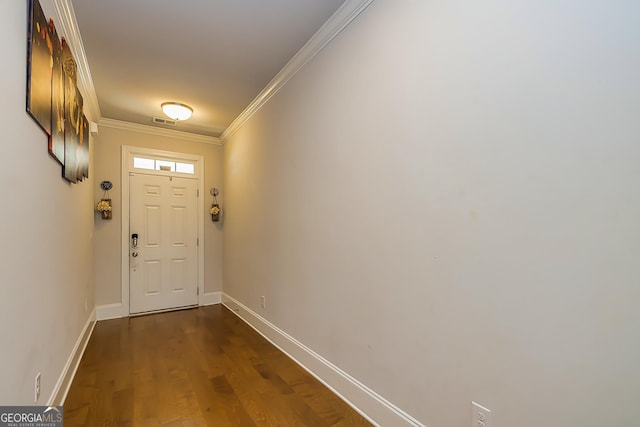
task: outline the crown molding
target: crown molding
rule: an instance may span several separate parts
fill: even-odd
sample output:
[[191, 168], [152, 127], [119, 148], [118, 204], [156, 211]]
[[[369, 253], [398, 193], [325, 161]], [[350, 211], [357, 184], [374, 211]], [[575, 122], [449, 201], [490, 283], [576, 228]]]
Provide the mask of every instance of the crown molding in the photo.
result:
[[71, 0], [53, 0], [53, 5], [57, 18], [56, 27], [58, 34], [63, 36], [68, 44], [76, 62], [78, 73], [78, 79], [77, 83], [81, 93], [83, 94], [83, 106], [88, 109], [88, 115], [90, 120], [96, 122], [100, 121], [102, 117], [90, 70], [80, 32]]
[[84, 105], [88, 110], [89, 119], [103, 126], [173, 137], [214, 144], [221, 145], [245, 123], [283, 87], [286, 83], [375, 0], [346, 0], [343, 4], [311, 38], [223, 132], [219, 138], [201, 135], [103, 118], [100, 109], [87, 58], [71, 0], [52, 0], [58, 21], [56, 25], [59, 34], [64, 36], [76, 60], [78, 69], [78, 86], [83, 95]]
[[219, 137], [223, 144], [230, 137], [264, 105], [301, 69], [362, 12], [375, 0], [346, 0], [343, 4], [323, 25], [280, 71], [227, 128]]
[[123, 121], [105, 118], [103, 118], [98, 122], [98, 126], [117, 129], [137, 132], [154, 135], [175, 138], [197, 142], [218, 145], [222, 145], [220, 138], [181, 131], [156, 127]]

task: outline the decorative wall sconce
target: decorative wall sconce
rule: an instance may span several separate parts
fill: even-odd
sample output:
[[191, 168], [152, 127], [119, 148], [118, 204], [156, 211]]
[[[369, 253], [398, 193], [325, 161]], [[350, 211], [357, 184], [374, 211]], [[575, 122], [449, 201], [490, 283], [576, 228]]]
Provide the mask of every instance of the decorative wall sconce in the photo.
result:
[[212, 218], [212, 221], [216, 222], [219, 221], [220, 216], [221, 212], [221, 209], [217, 201], [217, 196], [219, 193], [217, 188], [210, 188], [210, 193], [213, 197], [214, 201], [210, 209], [210, 213]]
[[99, 185], [104, 192], [103, 197], [98, 203], [96, 207], [96, 210], [101, 213], [102, 219], [112, 220], [112, 208], [111, 199], [109, 196], [109, 190], [112, 189], [113, 184], [109, 181], [104, 181]]

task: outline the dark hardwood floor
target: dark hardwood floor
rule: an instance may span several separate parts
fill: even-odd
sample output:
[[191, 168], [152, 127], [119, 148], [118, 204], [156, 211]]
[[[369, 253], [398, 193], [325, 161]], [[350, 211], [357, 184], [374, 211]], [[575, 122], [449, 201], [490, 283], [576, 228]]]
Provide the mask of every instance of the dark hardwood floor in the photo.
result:
[[329, 390], [222, 305], [215, 305], [195, 309], [98, 322], [86, 350], [64, 405], [64, 427], [79, 426], [103, 427], [110, 426], [213, 426], [217, 427], [286, 426], [332, 426], [339, 427], [372, 425]]

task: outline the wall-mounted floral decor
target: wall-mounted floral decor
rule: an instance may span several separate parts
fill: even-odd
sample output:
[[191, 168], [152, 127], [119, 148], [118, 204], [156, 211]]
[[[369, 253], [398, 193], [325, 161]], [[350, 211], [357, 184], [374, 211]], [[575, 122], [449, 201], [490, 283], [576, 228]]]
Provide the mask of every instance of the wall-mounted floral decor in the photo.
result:
[[102, 199], [97, 203], [96, 208], [97, 211], [100, 212], [102, 219], [112, 220], [112, 210], [113, 210], [110, 196], [108, 191], [112, 189], [113, 185], [110, 181], [103, 181], [100, 185], [101, 189], [104, 191]]
[[213, 197], [213, 202], [209, 211], [211, 215], [212, 221], [216, 222], [220, 220], [221, 210], [220, 205], [219, 205], [217, 200], [218, 190], [217, 188], [211, 188], [210, 193]]
[[109, 198], [102, 198], [98, 203], [96, 207], [96, 210], [101, 213], [102, 219], [112, 219], [112, 210], [111, 199]]
[[212, 221], [219, 221], [219, 218], [221, 211], [218, 204], [214, 203], [211, 207], [210, 209], [210, 213], [212, 217]]

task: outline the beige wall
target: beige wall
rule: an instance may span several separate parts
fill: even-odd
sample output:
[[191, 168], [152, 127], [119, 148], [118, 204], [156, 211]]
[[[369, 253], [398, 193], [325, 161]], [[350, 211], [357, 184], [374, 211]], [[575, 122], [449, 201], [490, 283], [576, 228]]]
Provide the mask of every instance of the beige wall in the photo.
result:
[[[208, 212], [212, 199], [208, 191], [213, 186], [220, 190], [219, 202], [224, 205], [225, 192], [222, 187], [222, 150], [220, 146], [171, 137], [155, 135], [129, 130], [100, 126], [99, 133], [95, 138], [95, 156], [96, 160], [95, 179], [97, 183], [107, 180], [113, 182], [113, 190], [109, 191], [113, 202], [113, 219], [109, 221], [100, 221], [95, 225], [96, 244], [95, 248], [96, 260], [96, 305], [116, 304], [121, 302], [121, 236], [122, 218], [120, 213], [121, 205], [121, 149], [123, 145], [200, 155], [204, 157], [205, 187], [201, 193], [205, 198], [205, 207]], [[205, 293], [222, 291], [222, 221], [214, 224], [207, 215], [204, 222], [205, 258]], [[93, 195], [98, 201], [102, 196], [102, 191], [97, 184]]]
[[[640, 395], [640, 285], [640, 226], [640, 120], [639, 6], [634, 2], [522, 1], [446, 2], [377, 0], [224, 145], [225, 184], [224, 291], [428, 426], [469, 426], [472, 399], [494, 410], [494, 426], [635, 426]], [[266, 295], [266, 309], [260, 308], [260, 295]]]
[[0, 185], [0, 405], [30, 405], [34, 403], [34, 381], [37, 373], [42, 372], [42, 390], [39, 405], [47, 403], [83, 328], [87, 323], [94, 305], [93, 267], [94, 185], [94, 166], [90, 166], [90, 179], [78, 184], [69, 184], [61, 178], [61, 166], [48, 154], [46, 136], [25, 110], [26, 67], [27, 1], [0, 3], [0, 38], [3, 42], [2, 69], [0, 76], [0, 91], [3, 101], [0, 105], [0, 121], [2, 125]]

